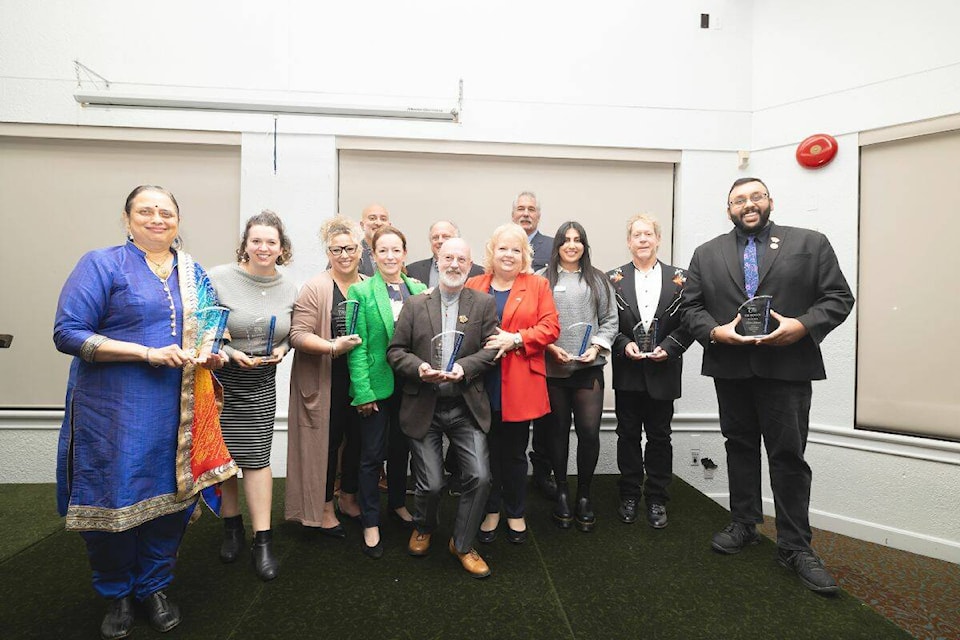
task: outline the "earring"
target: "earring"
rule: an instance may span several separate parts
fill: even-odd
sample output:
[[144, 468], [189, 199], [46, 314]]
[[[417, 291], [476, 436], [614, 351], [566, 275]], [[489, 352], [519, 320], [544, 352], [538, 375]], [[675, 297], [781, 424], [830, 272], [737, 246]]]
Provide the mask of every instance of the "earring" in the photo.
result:
[[244, 262], [245, 263], [250, 261], [250, 257], [248, 253], [245, 251], [243, 254], [242, 258], [242, 262]]

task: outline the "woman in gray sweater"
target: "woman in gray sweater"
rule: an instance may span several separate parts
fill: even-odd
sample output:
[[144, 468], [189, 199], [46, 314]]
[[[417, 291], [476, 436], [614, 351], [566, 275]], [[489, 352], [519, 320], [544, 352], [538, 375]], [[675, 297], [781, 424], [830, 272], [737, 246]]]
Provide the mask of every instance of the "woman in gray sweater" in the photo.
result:
[[578, 222], [570, 221], [560, 225], [554, 239], [550, 260], [543, 274], [550, 283], [559, 317], [561, 331], [558, 341], [547, 347], [546, 370], [551, 412], [549, 419], [551, 460], [558, 487], [553, 517], [560, 528], [569, 528], [575, 519], [570, 504], [567, 477], [570, 426], [574, 423], [578, 440], [577, 455], [577, 488], [575, 508], [575, 518], [578, 529], [587, 533], [594, 528], [595, 518], [590, 497], [590, 485], [598, 462], [600, 446], [599, 433], [602, 414], [604, 387], [603, 368], [618, 330], [618, 318], [612, 289], [603, 272], [592, 266], [589, 243], [584, 228]]
[[[230, 309], [227, 325], [231, 340], [224, 350], [231, 360], [216, 376], [224, 387], [224, 402], [221, 418], [221, 426], [225, 443], [243, 473], [243, 485], [254, 533], [252, 562], [257, 575], [264, 581], [277, 577], [278, 563], [273, 553], [270, 518], [272, 499], [272, 477], [270, 462], [276, 404], [276, 366], [289, 350], [288, 335], [298, 287], [276, 268], [292, 259], [291, 243], [277, 214], [265, 210], [247, 221], [237, 253], [237, 263], [217, 266], [209, 271], [209, 276], [217, 292], [220, 303]], [[224, 519], [225, 538], [220, 551], [221, 561], [232, 562], [238, 558], [246, 537], [240, 513], [238, 480], [234, 477], [223, 484], [222, 514]]]

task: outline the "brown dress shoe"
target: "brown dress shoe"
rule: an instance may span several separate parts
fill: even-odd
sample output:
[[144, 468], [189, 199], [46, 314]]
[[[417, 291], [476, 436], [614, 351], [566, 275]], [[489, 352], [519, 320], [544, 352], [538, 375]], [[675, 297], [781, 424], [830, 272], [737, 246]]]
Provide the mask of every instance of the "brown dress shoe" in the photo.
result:
[[412, 556], [419, 557], [426, 556], [429, 550], [431, 538], [431, 534], [427, 533], [423, 533], [416, 529], [414, 529], [411, 534], [408, 545], [408, 554]]
[[449, 542], [449, 551], [458, 558], [466, 571], [474, 578], [485, 578], [491, 574], [489, 567], [476, 550], [472, 548], [466, 553], [460, 553], [455, 546], [452, 537]]

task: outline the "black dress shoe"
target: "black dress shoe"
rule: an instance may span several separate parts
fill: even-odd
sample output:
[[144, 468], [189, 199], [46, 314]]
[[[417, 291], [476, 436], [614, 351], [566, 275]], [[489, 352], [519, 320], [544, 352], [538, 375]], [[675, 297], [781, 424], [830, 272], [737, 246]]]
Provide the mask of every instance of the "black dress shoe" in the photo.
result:
[[730, 554], [735, 554], [740, 552], [745, 546], [750, 545], [758, 544], [760, 540], [755, 525], [742, 523], [733, 521], [729, 524], [721, 531], [715, 534], [712, 538], [711, 545], [714, 550], [721, 553]]
[[100, 632], [102, 640], [116, 640], [128, 637], [132, 630], [134, 622], [133, 601], [131, 595], [111, 601], [101, 624]]
[[317, 531], [322, 535], [337, 539], [344, 539], [346, 536], [346, 531], [342, 524], [339, 523], [333, 527], [316, 527]]
[[582, 496], [577, 499], [576, 513], [575, 517], [577, 529], [583, 532], [591, 532], [594, 528], [596, 520], [591, 501], [588, 496]]
[[414, 520], [407, 520], [405, 519], [393, 509], [389, 509], [388, 512], [388, 517], [402, 527], [409, 530], [414, 528]]
[[176, 627], [182, 620], [179, 608], [176, 604], [168, 600], [166, 594], [161, 590], [149, 595], [143, 602], [150, 625], [157, 631], [163, 633], [167, 632]]
[[557, 493], [555, 501], [555, 505], [552, 516], [558, 527], [562, 529], [568, 529], [572, 527], [573, 521], [573, 516], [569, 501], [569, 491], [567, 482], [557, 482]]
[[621, 521], [626, 524], [632, 524], [637, 520], [639, 499], [637, 498], [627, 497], [629, 498], [623, 498], [618, 509], [618, 515]]
[[526, 542], [528, 537], [528, 531], [526, 530], [518, 531], [510, 528], [508, 524], [507, 529], [507, 539], [510, 543], [517, 544], [522, 544]]
[[274, 555], [272, 544], [272, 530], [256, 531], [251, 552], [251, 558], [254, 569], [260, 579], [264, 581], [270, 581], [278, 576], [279, 562]]
[[489, 531], [485, 531], [481, 529], [478, 532], [477, 537], [478, 541], [482, 543], [487, 544], [494, 542], [496, 538], [497, 534], [496, 529]]
[[242, 516], [224, 518], [224, 539], [219, 552], [221, 561], [225, 563], [231, 563], [237, 560], [242, 550], [245, 539], [245, 532], [242, 521]]
[[668, 523], [667, 513], [665, 505], [658, 503], [648, 503], [647, 508], [647, 519], [650, 526], [655, 529], [662, 529], [666, 527]]
[[384, 551], [384, 547], [382, 538], [373, 546], [367, 546], [365, 539], [361, 540], [362, 550], [365, 555], [373, 559], [378, 559], [382, 558]]
[[781, 566], [794, 570], [801, 581], [808, 589], [821, 594], [835, 594], [839, 589], [838, 584], [824, 566], [822, 561], [813, 551], [801, 551], [778, 548], [778, 561]]
[[552, 473], [548, 471], [544, 473], [534, 470], [532, 477], [532, 481], [534, 485], [544, 497], [551, 500], [555, 499], [557, 491], [557, 485]]

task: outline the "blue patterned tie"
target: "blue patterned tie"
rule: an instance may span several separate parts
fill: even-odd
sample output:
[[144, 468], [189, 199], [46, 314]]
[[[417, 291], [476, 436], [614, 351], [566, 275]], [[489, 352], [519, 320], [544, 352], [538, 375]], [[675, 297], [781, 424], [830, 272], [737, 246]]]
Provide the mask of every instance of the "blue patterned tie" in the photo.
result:
[[758, 270], [756, 240], [755, 236], [751, 235], [748, 239], [743, 256], [743, 262], [745, 282], [745, 288], [748, 299], [754, 297], [758, 288], [759, 276]]

